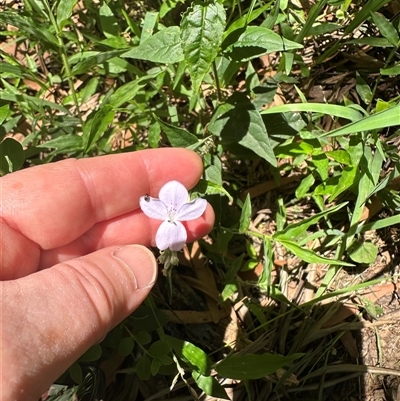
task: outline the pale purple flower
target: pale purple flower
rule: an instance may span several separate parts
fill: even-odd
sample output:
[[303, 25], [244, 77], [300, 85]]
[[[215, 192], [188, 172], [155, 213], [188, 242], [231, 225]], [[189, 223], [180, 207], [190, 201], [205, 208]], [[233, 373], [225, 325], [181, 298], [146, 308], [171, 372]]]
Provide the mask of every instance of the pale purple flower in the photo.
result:
[[159, 190], [159, 199], [145, 195], [140, 198], [140, 205], [141, 209], [145, 215], [151, 218], [163, 221], [157, 231], [155, 241], [158, 248], [162, 251], [169, 249], [173, 251], [178, 251], [182, 249], [187, 239], [187, 233], [185, 228], [181, 221], [186, 221], [193, 220], [201, 216], [206, 208], [208, 202], [204, 199], [198, 198], [190, 202], [187, 190], [179, 181], [169, 181]]

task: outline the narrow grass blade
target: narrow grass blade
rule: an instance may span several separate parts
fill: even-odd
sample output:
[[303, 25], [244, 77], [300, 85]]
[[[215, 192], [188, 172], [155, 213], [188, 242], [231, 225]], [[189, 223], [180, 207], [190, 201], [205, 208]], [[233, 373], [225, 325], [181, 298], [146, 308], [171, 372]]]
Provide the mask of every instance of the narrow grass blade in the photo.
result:
[[293, 240], [298, 236], [303, 233], [312, 225], [317, 223], [324, 217], [336, 212], [346, 205], [348, 202], [344, 202], [329, 209], [319, 213], [311, 217], [297, 223], [292, 224], [287, 227], [282, 231], [275, 234], [273, 237], [278, 240], [282, 239]]
[[273, 107], [269, 109], [264, 110], [259, 113], [264, 114], [283, 113], [288, 112], [312, 112], [331, 115], [335, 117], [344, 118], [354, 122], [363, 118], [362, 114], [358, 111], [352, 108], [343, 106], [327, 104], [315, 103], [300, 103], [298, 104], [289, 104]]
[[391, 108], [364, 118], [358, 121], [348, 124], [343, 127], [329, 132], [321, 135], [321, 137], [332, 137], [339, 136], [357, 133], [355, 132], [369, 131], [377, 129], [387, 128], [387, 127], [400, 125], [400, 104], [398, 104]]
[[396, 30], [390, 22], [382, 15], [378, 13], [371, 13], [372, 18], [375, 24], [378, 28], [380, 32], [392, 45], [397, 47], [399, 42], [399, 36]]
[[308, 16], [307, 20], [299, 34], [296, 36], [295, 40], [297, 43], [301, 43], [306, 36], [308, 36], [313, 25], [316, 20], [320, 15], [323, 8], [326, 4], [328, 0], [320, 0], [312, 7], [308, 15]]
[[228, 377], [234, 379], [240, 380], [259, 379], [275, 372], [280, 368], [289, 364], [296, 359], [300, 358], [304, 354], [295, 354], [288, 356], [275, 355], [267, 353], [259, 355], [250, 354], [242, 356], [233, 356], [225, 359], [216, 366], [216, 371], [223, 377]]
[[295, 242], [281, 239], [277, 240], [287, 249], [302, 260], [308, 263], [319, 263], [333, 265], [342, 266], [346, 266], [350, 267], [355, 265], [339, 260], [326, 258], [318, 255], [314, 252], [306, 248], [303, 248], [296, 244]]
[[400, 214], [398, 214], [393, 216], [369, 223], [362, 226], [358, 226], [357, 233], [363, 233], [372, 230], [377, 230], [395, 225], [400, 224]]
[[350, 294], [355, 291], [358, 291], [373, 285], [378, 284], [386, 280], [386, 276], [378, 279], [374, 280], [348, 287], [333, 291], [323, 295], [316, 295], [314, 299], [305, 303], [300, 306], [304, 307], [311, 306], [330, 298], [335, 298], [342, 295]]
[[344, 31], [344, 36], [352, 32], [360, 25], [366, 20], [370, 17], [370, 13], [378, 10], [391, 1], [392, 0], [369, 0], [364, 6], [361, 10], [355, 13], [355, 17], [351, 23], [346, 27]]

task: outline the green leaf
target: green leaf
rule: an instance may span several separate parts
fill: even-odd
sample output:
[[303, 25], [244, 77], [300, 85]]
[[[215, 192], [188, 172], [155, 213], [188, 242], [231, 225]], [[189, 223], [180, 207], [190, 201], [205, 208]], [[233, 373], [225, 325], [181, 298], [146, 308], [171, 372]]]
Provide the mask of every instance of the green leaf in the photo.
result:
[[364, 38], [360, 38], [351, 40], [345, 42], [345, 44], [354, 44], [367, 45], [373, 47], [393, 47], [393, 46], [386, 38], [376, 37], [362, 37]]
[[240, 215], [239, 231], [240, 233], [244, 233], [249, 227], [251, 218], [252, 209], [250, 197], [250, 194], [248, 193], [242, 208], [241, 217]]
[[158, 373], [161, 366], [161, 364], [159, 360], [155, 359], [153, 359], [151, 363], [151, 375], [154, 376]]
[[80, 384], [82, 383], [83, 379], [82, 369], [78, 362], [76, 362], [68, 368], [68, 372], [70, 376], [75, 383]]
[[314, 195], [319, 196], [331, 195], [336, 189], [340, 178], [340, 175], [336, 175], [327, 179], [316, 187], [314, 190]]
[[[131, 321], [132, 327], [140, 327], [140, 331], [138, 331], [137, 335], [138, 337], [136, 341], [140, 344], [142, 340], [146, 340], [147, 336], [142, 332], [150, 332], [158, 329], [166, 324], [169, 320], [168, 316], [159, 309], [154, 309], [149, 306], [145, 306], [141, 305], [133, 314], [130, 315], [129, 320]], [[143, 343], [146, 344], [147, 342]]]
[[314, 150], [313, 146], [305, 142], [294, 142], [284, 145], [279, 145], [275, 148], [275, 152], [276, 156], [280, 158], [284, 158], [296, 156], [300, 154], [311, 154]]
[[23, 33], [29, 34], [35, 40], [39, 40], [45, 44], [47, 44], [54, 48], [55, 47], [60, 47], [57, 38], [50, 32], [49, 28], [46, 24], [40, 25], [33, 22], [32, 19], [27, 17], [23, 15], [19, 15], [14, 12], [2, 11], [0, 14], [0, 23], [13, 25], [19, 29]]
[[1, 94], [1, 100], [5, 100], [19, 104], [25, 102], [29, 104], [29, 106], [34, 106], [38, 109], [42, 108], [47, 107], [51, 110], [57, 110], [68, 115], [69, 113], [68, 109], [56, 103], [52, 102], [32, 96], [26, 95], [22, 93], [8, 93], [3, 91]]
[[150, 11], [146, 12], [145, 17], [143, 22], [143, 26], [140, 38], [140, 44], [141, 44], [149, 39], [153, 34], [153, 32], [156, 26], [159, 15], [159, 13], [154, 11]]
[[365, 104], [370, 104], [372, 100], [373, 96], [373, 94], [370, 88], [367, 83], [361, 76], [357, 70], [356, 75], [356, 90]]
[[380, 32], [393, 46], [397, 47], [399, 43], [399, 36], [396, 30], [390, 22], [381, 14], [375, 12], [371, 12], [371, 15], [373, 20], [375, 24], [378, 28]]
[[[361, 160], [363, 156], [365, 146], [364, 145], [364, 141], [360, 140], [360, 136], [356, 135], [353, 135], [347, 140], [342, 141], [343, 146], [349, 154], [352, 162], [352, 165], [359, 165]], [[341, 138], [339, 139], [343, 139], [345, 138]]]
[[299, 43], [303, 42], [304, 38], [310, 35], [310, 32], [314, 24], [318, 19], [323, 11], [324, 7], [325, 7], [328, 0], [319, 0], [319, 1], [315, 3], [309, 11], [307, 17], [306, 21], [301, 30], [296, 36], [295, 40]]
[[251, 260], [247, 260], [244, 265], [241, 269], [240, 271], [243, 272], [255, 269], [255, 267], [257, 267], [259, 263], [259, 261], [258, 260], [250, 259]]
[[308, 174], [300, 183], [295, 192], [295, 196], [299, 199], [305, 196], [308, 192], [315, 181], [313, 174]]
[[37, 13], [42, 17], [43, 17], [47, 20], [49, 20], [49, 16], [47, 12], [43, 3], [43, 0], [26, 0], [24, 3], [26, 10], [27, 14], [33, 14], [33, 12]]
[[[22, 65], [18, 64], [14, 65], [4, 61], [0, 63], [0, 74], [2, 74], [4, 78], [8, 77], [13, 76], [21, 78], [27, 78], [31, 80], [40, 85], [42, 89], [46, 90], [46, 85], [38, 79], [38, 77], [35, 73], [35, 69], [30, 70], [29, 67], [27, 68]], [[11, 62], [16, 62], [13, 58]], [[29, 58], [27, 58], [28, 63]]]
[[1, 177], [11, 172], [8, 160], [1, 152], [0, 154], [0, 177]]
[[[115, 16], [113, 12], [106, 2], [103, 2], [99, 10], [99, 20], [102, 30], [102, 32], [107, 38], [119, 36], [120, 32], [119, 23], [118, 19]], [[60, 0], [63, 1], [65, 0]]]
[[180, 359], [186, 363], [192, 368], [203, 375], [208, 376], [210, 375], [211, 361], [206, 353], [199, 348], [187, 341], [185, 341], [169, 336], [165, 336], [165, 339], [169, 345]]
[[125, 20], [133, 34], [139, 37], [141, 36], [141, 32], [139, 26], [139, 21], [135, 21], [135, 19], [130, 17], [130, 16], [127, 11], [124, 10], [124, 8], [120, 8], [121, 12], [125, 19]]
[[353, 243], [353, 239], [360, 221], [363, 211], [366, 202], [375, 188], [377, 186], [382, 169], [383, 158], [380, 152], [376, 150], [373, 155], [370, 145], [364, 144], [363, 149], [363, 154], [360, 160], [359, 165], [362, 173], [358, 183], [357, 198], [351, 218], [349, 228], [346, 235], [346, 245], [349, 246]]
[[10, 115], [10, 111], [9, 104], [6, 104], [0, 107], [0, 125], [4, 124], [3, 123], [8, 117]]
[[106, 62], [107, 61], [119, 56], [127, 51], [125, 49], [119, 49], [117, 50], [113, 50], [105, 52], [100, 52], [96, 54], [92, 54], [88, 57], [84, 59], [74, 66], [71, 73], [73, 75], [77, 75], [91, 71], [92, 67], [96, 67]]
[[325, 133], [320, 136], [325, 137], [332, 137], [345, 135], [349, 134], [353, 134], [357, 132], [368, 131], [385, 128], [392, 126], [396, 126], [400, 124], [400, 103], [388, 109], [371, 115], [363, 118], [361, 120], [348, 124], [341, 128]]
[[338, 105], [327, 104], [311, 103], [299, 103], [297, 104], [289, 104], [272, 107], [268, 109], [262, 111], [261, 114], [268, 114], [288, 112], [314, 112], [318, 113], [325, 114], [350, 120], [351, 121], [357, 121], [363, 118], [363, 115], [358, 111], [352, 108]]
[[256, 260], [258, 257], [258, 253], [254, 246], [251, 242], [247, 241], [246, 242], [246, 252], [248, 256], [254, 260]]
[[57, 25], [60, 30], [64, 27], [67, 22], [72, 15], [73, 9], [75, 6], [78, 0], [60, 0], [58, 4], [57, 11], [56, 10]]
[[240, 61], [242, 62], [250, 60], [265, 54], [281, 51], [285, 51], [302, 48], [303, 46], [295, 42], [283, 38], [273, 31], [267, 28], [254, 26], [248, 26], [246, 29], [233, 44], [228, 47], [225, 52], [229, 57], [236, 61]]
[[272, 374], [282, 367], [290, 365], [291, 362], [303, 356], [303, 354], [294, 354], [286, 357], [284, 356], [276, 355], [265, 353], [266, 354], [258, 355], [233, 356], [227, 358], [217, 365], [215, 368], [220, 376], [237, 380], [256, 380]]
[[321, 303], [323, 300], [332, 298], [332, 299], [342, 295], [347, 295], [353, 292], [361, 290], [365, 288], [373, 286], [377, 284], [381, 284], [384, 279], [380, 278], [378, 279], [369, 281], [359, 284], [352, 286], [345, 286], [344, 288], [323, 294], [324, 290], [328, 287], [324, 285], [320, 286], [320, 290], [321, 288], [323, 292], [318, 295], [318, 291], [314, 298], [310, 301], [306, 302], [302, 304], [302, 308], [306, 308], [318, 303]]
[[99, 343], [89, 348], [79, 359], [80, 362], [92, 362], [96, 361], [101, 358], [102, 353], [102, 349]]
[[393, 216], [389, 217], [369, 223], [366, 224], [357, 228], [357, 233], [363, 233], [372, 230], [377, 230], [395, 225], [396, 225], [400, 224], [400, 214], [398, 214]]
[[81, 151], [84, 149], [83, 140], [82, 136], [74, 134], [67, 134], [65, 135], [61, 135], [42, 144], [37, 145], [38, 148], [54, 149], [57, 150], [57, 153], [66, 152], [70, 152]]
[[217, 184], [217, 183], [202, 179], [200, 179], [197, 185], [193, 188], [192, 193], [192, 195], [196, 195], [200, 196], [207, 195], [223, 195], [228, 197], [230, 201], [233, 201], [233, 199], [229, 192], [221, 185]]
[[22, 146], [19, 142], [12, 138], [6, 138], [1, 142], [0, 147], [0, 175], [19, 170], [22, 167], [25, 160], [25, 156], [24, 151]]
[[271, 288], [272, 280], [272, 273], [274, 269], [274, 259], [272, 243], [271, 239], [266, 236], [265, 235], [263, 243], [264, 254], [263, 259], [263, 269], [262, 273], [259, 277], [258, 284], [262, 290], [267, 290]]
[[169, 64], [181, 61], [184, 59], [180, 37], [180, 28], [177, 26], [172, 26], [158, 32], [136, 47], [121, 55], [122, 58], [130, 58], [146, 60], [157, 63]]
[[369, 315], [376, 319], [381, 315], [385, 312], [384, 311], [382, 307], [378, 305], [375, 305], [375, 303], [367, 298], [366, 297], [358, 296], [362, 303], [364, 308]]
[[193, 90], [197, 92], [205, 76], [210, 69], [212, 63], [217, 56], [221, 45], [225, 26], [225, 13], [223, 5], [217, 2], [208, 1], [204, 2], [196, 1], [187, 10], [183, 16], [181, 24], [181, 43], [183, 51], [192, 82]]
[[153, 357], [159, 359], [171, 352], [171, 349], [169, 345], [166, 341], [162, 341], [160, 340], [155, 342], [150, 346], [148, 350], [148, 354]]
[[151, 336], [148, 331], [140, 330], [142, 331], [138, 331], [134, 336], [134, 340], [139, 344], [144, 345], [149, 344], [152, 340]]
[[387, 68], [379, 70], [381, 71], [379, 72], [383, 75], [400, 75], [400, 64], [394, 66]]
[[218, 106], [214, 113], [208, 128], [210, 132], [221, 138], [222, 143], [229, 144], [237, 143], [251, 150], [259, 156], [263, 158], [272, 165], [276, 167], [277, 163], [264, 123], [260, 114], [245, 94], [236, 92], [224, 103]]
[[376, 259], [378, 252], [377, 246], [370, 242], [353, 241], [355, 242], [352, 245], [349, 250], [349, 255], [352, 260], [357, 263], [366, 264], [372, 264]]
[[[280, 13], [280, 9], [281, 1], [277, 0], [274, 6], [270, 12], [267, 18], [262, 22], [261, 26], [262, 26], [269, 29], [273, 29], [278, 19]], [[248, 19], [247, 21], [247, 25], [249, 23]]]
[[192, 371], [192, 376], [194, 380], [200, 389], [204, 391], [205, 394], [214, 398], [230, 400], [230, 398], [227, 394], [225, 390], [217, 380], [212, 376], [206, 376], [202, 375], [198, 372]]
[[278, 232], [282, 231], [285, 224], [286, 224], [287, 218], [286, 208], [282, 198], [280, 195], [277, 200], [277, 204], [276, 223], [276, 228]]
[[133, 351], [135, 343], [134, 339], [131, 337], [125, 337], [119, 342], [118, 347], [118, 354], [124, 357], [128, 356], [132, 351]]
[[151, 374], [151, 361], [149, 357], [145, 354], [139, 358], [139, 359], [136, 364], [136, 370], [138, 375], [140, 379], [144, 380], [148, 380], [150, 378]]
[[310, 165], [314, 165], [316, 169], [317, 172], [320, 176], [323, 181], [327, 180], [329, 176], [329, 161], [324, 151], [322, 151], [320, 147], [319, 149], [314, 149], [313, 153], [312, 154], [312, 158], [310, 161]]
[[322, 212], [318, 213], [313, 216], [303, 220], [296, 223], [291, 224], [282, 231], [274, 234], [273, 238], [278, 240], [283, 239], [293, 240], [297, 238], [301, 234], [305, 232], [310, 226], [315, 224], [319, 222], [321, 218], [329, 215], [336, 212], [346, 205], [349, 202], [344, 202], [329, 209]]
[[165, 0], [161, 5], [159, 15], [160, 13], [160, 18], [162, 18], [175, 8], [180, 0]]
[[[226, 30], [224, 34], [224, 42], [223, 46], [225, 49], [225, 40], [230, 36], [242, 31], [242, 28], [244, 28], [251, 22], [255, 20], [262, 14], [266, 11], [269, 11], [273, 2], [274, 1], [269, 1], [261, 7], [257, 8], [249, 13], [243, 15], [239, 18], [233, 20]], [[238, 34], [234, 40], [228, 40], [229, 43], [233, 43], [237, 40]], [[267, 27], [270, 28], [272, 27]]]
[[88, 80], [85, 85], [82, 89], [79, 94], [80, 95], [80, 99], [82, 103], [86, 102], [89, 98], [95, 94], [98, 87], [100, 81], [99, 77], [95, 77]]
[[221, 294], [221, 298], [223, 302], [226, 300], [238, 290], [238, 286], [237, 282], [233, 282], [231, 283], [227, 283], [224, 288]]
[[133, 81], [129, 82], [124, 85], [119, 87], [106, 101], [106, 103], [101, 106], [102, 108], [106, 104], [110, 105], [115, 109], [119, 107], [123, 104], [130, 100], [134, 99], [137, 93], [144, 87], [152, 80], [156, 78], [162, 71], [157, 71], [156, 73], [150, 74], [142, 77]]
[[198, 143], [198, 138], [186, 130], [172, 125], [165, 122], [161, 120], [156, 117], [157, 122], [158, 122], [162, 129], [165, 133], [172, 147], [181, 147], [186, 148], [197, 143]]
[[324, 22], [313, 26], [309, 29], [308, 34], [308, 35], [313, 36], [318, 36], [338, 30], [343, 28], [343, 26], [338, 24], [332, 23], [328, 23]]
[[378, 112], [386, 110], [390, 108], [391, 107], [390, 103], [381, 99], [378, 99], [376, 105], [375, 111]]
[[351, 164], [351, 160], [350, 156], [348, 152], [344, 150], [335, 150], [333, 151], [326, 151], [325, 154], [329, 157], [330, 157], [339, 163], [346, 165], [350, 165]]
[[221, 166], [217, 167], [216, 165], [209, 165], [205, 170], [205, 179], [218, 185], [222, 185], [223, 184], [221, 170]]
[[160, 356], [157, 360], [161, 363], [160, 364], [165, 366], [173, 364], [174, 361], [173, 360], [170, 356], [166, 355], [162, 355], [164, 356]]
[[355, 31], [357, 27], [370, 17], [370, 13], [376, 11], [380, 9], [392, 0], [369, 0], [363, 5], [362, 9], [357, 11], [354, 15], [354, 18], [348, 26], [344, 29], [344, 35], [348, 35], [350, 33]]
[[351, 187], [356, 183], [356, 179], [358, 175], [358, 170], [357, 166], [345, 166], [343, 169], [341, 174], [337, 185], [331, 195], [329, 199], [329, 202], [331, 202], [338, 196], [345, 191]]
[[302, 260], [308, 263], [319, 263], [331, 265], [344, 266], [349, 266], [349, 267], [353, 266], [352, 264], [339, 260], [322, 257], [318, 255], [309, 249], [303, 248], [298, 245], [294, 242], [286, 240], [280, 238], [276, 240], [279, 242], [287, 249]]
[[[107, 128], [109, 124], [111, 124], [113, 120], [115, 115], [115, 110], [109, 105], [107, 105], [92, 113], [91, 115], [85, 123], [84, 128], [85, 154], [89, 152]], [[90, 130], [87, 129], [90, 127]]]
[[161, 129], [160, 125], [158, 121], [154, 121], [149, 125], [148, 132], [148, 143], [151, 148], [157, 148], [160, 140]]
[[248, 62], [247, 67], [245, 78], [246, 84], [246, 88], [248, 92], [254, 93], [254, 89], [260, 86], [260, 82], [257, 74], [252, 64], [253, 63]]

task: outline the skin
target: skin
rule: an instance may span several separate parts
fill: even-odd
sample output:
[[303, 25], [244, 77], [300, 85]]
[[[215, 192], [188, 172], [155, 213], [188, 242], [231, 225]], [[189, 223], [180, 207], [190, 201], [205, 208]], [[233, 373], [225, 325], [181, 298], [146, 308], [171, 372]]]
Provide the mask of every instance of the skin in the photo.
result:
[[[71, 159], [47, 165], [34, 167], [7, 175], [0, 180], [0, 252], [1, 256], [0, 319], [0, 401], [37, 400], [61, 374], [91, 346], [101, 341], [108, 332], [137, 308], [149, 293], [157, 277], [157, 266], [154, 256], [146, 247], [154, 245], [155, 234], [161, 222], [147, 218], [139, 208], [139, 197], [146, 194], [156, 197], [162, 185], [171, 180], [178, 180], [189, 189], [196, 184], [202, 173], [202, 162], [195, 153], [184, 149], [157, 149], [130, 153], [76, 160]], [[210, 231], [214, 222], [214, 213], [209, 204], [206, 211], [199, 219], [185, 223], [188, 233], [188, 242], [202, 237]]]

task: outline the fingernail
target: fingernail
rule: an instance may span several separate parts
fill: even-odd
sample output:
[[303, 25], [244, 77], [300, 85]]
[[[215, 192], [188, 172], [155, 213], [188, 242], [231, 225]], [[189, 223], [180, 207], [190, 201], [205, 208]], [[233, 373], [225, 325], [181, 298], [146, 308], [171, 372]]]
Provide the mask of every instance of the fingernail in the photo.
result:
[[143, 246], [139, 245], [128, 245], [119, 249], [113, 253], [113, 256], [123, 262], [133, 273], [136, 279], [137, 289], [146, 288], [153, 285], [157, 276], [157, 265], [154, 256], [150, 250]]

